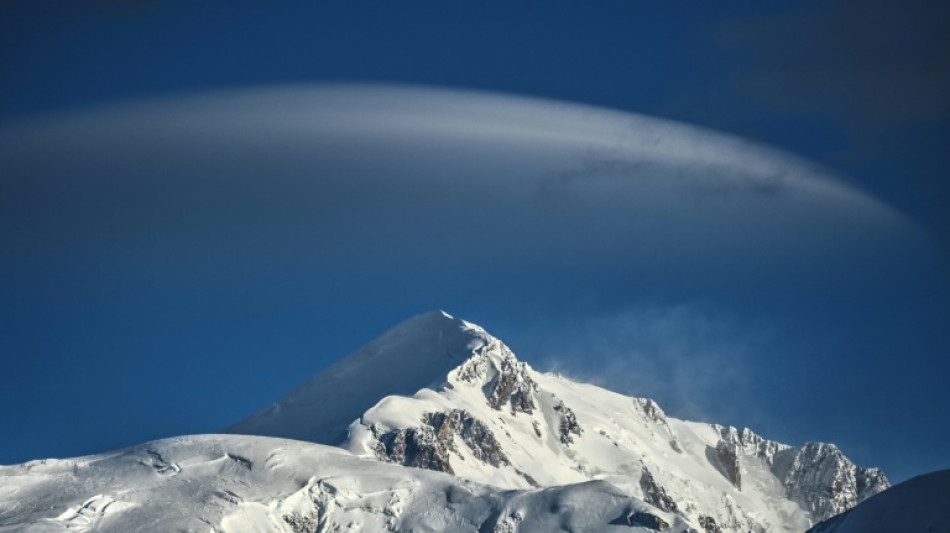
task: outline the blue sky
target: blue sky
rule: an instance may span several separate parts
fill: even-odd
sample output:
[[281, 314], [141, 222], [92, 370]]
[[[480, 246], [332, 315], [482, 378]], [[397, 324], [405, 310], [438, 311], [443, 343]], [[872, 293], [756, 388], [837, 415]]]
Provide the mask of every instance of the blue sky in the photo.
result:
[[[215, 431], [257, 409], [393, 324], [419, 312], [440, 308], [485, 326], [538, 368], [554, 368], [628, 392], [654, 396], [673, 414], [751, 427], [772, 438], [794, 443], [813, 440], [833, 441], [861, 464], [882, 466], [895, 481], [950, 465], [942, 444], [950, 437], [950, 396], [940, 378], [948, 372], [948, 211], [948, 113], [947, 16], [941, 3], [774, 2], [764, 5], [595, 3], [325, 3], [285, 2], [278, 11], [240, 2], [10, 2], [0, 8], [0, 125], [12, 132], [40, 116], [53, 123], [72, 112], [139, 100], [239, 89], [337, 82], [416, 84], [492, 91], [575, 102], [671, 119], [735, 134], [806, 157], [892, 208], [932, 237], [932, 245], [910, 248], [876, 232], [855, 234], [862, 247], [814, 255], [821, 228], [803, 231], [804, 245], [787, 236], [765, 253], [742, 244], [731, 250], [667, 247], [618, 256], [604, 250], [630, 227], [612, 234], [584, 217], [559, 220], [567, 245], [595, 247], [582, 261], [548, 240], [489, 259], [452, 239], [459, 234], [503, 234], [502, 222], [525, 223], [502, 206], [452, 215], [420, 204], [389, 212], [388, 198], [422, 198], [372, 182], [347, 213], [319, 204], [319, 217], [288, 198], [298, 189], [275, 187], [250, 173], [223, 196], [210, 181], [162, 175], [169, 168], [229, 168], [143, 161], [139, 153], [104, 152], [90, 129], [91, 149], [50, 145], [41, 173], [4, 172], [0, 179], [3, 225], [0, 261], [0, 351], [6, 368], [0, 379], [0, 463], [90, 453], [171, 435]], [[386, 225], [365, 213], [384, 212], [400, 219], [391, 227], [410, 228], [430, 210], [443, 221], [420, 230], [435, 246], [399, 233], [381, 234]], [[130, 182], [110, 181], [117, 166], [96, 167], [103, 152], [118, 166], [126, 156], [147, 173]], [[669, 243], [679, 243], [675, 225], [648, 218]], [[338, 248], [307, 249], [306, 238], [340, 239]], [[486, 180], [484, 198], [496, 202], [507, 190]], [[495, 217], [496, 226], [477, 226], [476, 216]], [[66, 161], [77, 180], [62, 181]], [[311, 194], [345, 194], [345, 186]]]

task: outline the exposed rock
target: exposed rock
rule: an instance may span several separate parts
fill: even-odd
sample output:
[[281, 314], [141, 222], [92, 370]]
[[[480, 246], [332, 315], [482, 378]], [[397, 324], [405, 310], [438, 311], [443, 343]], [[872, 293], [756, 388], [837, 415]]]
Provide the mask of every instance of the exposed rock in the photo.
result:
[[715, 425], [724, 441], [734, 444], [738, 453], [757, 456], [765, 461], [785, 488], [786, 495], [810, 513], [815, 521], [823, 520], [848, 509], [867, 498], [884, 490], [890, 486], [888, 480], [881, 470], [860, 468], [844, 456], [833, 444], [809, 443], [799, 447], [793, 447], [765, 439], [748, 429], [739, 430], [735, 427]]
[[634, 405], [643, 412], [646, 417], [653, 422], [665, 425], [668, 423], [665, 413], [654, 400], [647, 398], [633, 398]]
[[832, 444], [808, 443], [803, 446], [786, 450], [776, 455], [773, 471], [783, 484], [789, 497], [811, 513], [815, 520], [823, 520], [850, 509], [863, 500], [886, 489], [890, 485], [881, 470], [859, 468], [846, 458], [838, 448]]
[[858, 503], [890, 487], [889, 481], [880, 468], [864, 468], [856, 467], [856, 487], [858, 499]]
[[748, 428], [744, 428], [740, 430], [732, 426], [724, 426], [716, 424], [712, 426], [718, 430], [722, 439], [736, 445], [737, 451], [745, 455], [753, 455], [762, 458], [770, 465], [772, 465], [775, 455], [780, 452], [790, 449], [790, 446], [766, 439], [756, 434]]
[[737, 452], [737, 448], [735, 444], [721, 439], [716, 446], [716, 457], [720, 465], [725, 476], [737, 489], [741, 490], [741, 475], [739, 458]]
[[633, 527], [638, 527], [650, 529], [657, 531], [666, 531], [670, 526], [666, 521], [659, 517], [650, 513], [641, 511], [628, 511], [610, 522], [611, 525], [625, 525]]
[[522, 413], [531, 414], [536, 407], [534, 397], [537, 391], [537, 385], [530, 376], [526, 364], [517, 360], [513, 353], [501, 341], [494, 340], [476, 350], [475, 354], [458, 368], [456, 375], [459, 380], [471, 383], [480, 383], [490, 406], [499, 411], [504, 405], [509, 405], [513, 413]]
[[312, 533], [320, 530], [321, 523], [320, 525], [319, 517], [316, 513], [303, 515], [295, 512], [282, 517], [285, 522], [289, 525], [293, 533]]
[[500, 445], [489, 428], [466, 411], [462, 410], [453, 410], [446, 413], [441, 412], [424, 414], [422, 421], [423, 426], [415, 428], [404, 428], [382, 432], [374, 426], [373, 430], [379, 444], [375, 448], [378, 457], [387, 461], [404, 465], [455, 474], [450, 462], [451, 452], [458, 452], [455, 446], [455, 436], [459, 437], [477, 459], [496, 467], [510, 464]]
[[449, 457], [449, 448], [446, 441], [438, 438], [432, 427], [421, 427], [419, 428], [405, 428], [391, 431], [379, 436], [379, 441], [383, 444], [384, 455], [380, 458], [399, 464], [454, 474]]
[[678, 507], [675, 501], [668, 495], [663, 487], [657, 484], [654, 478], [648, 469], [644, 466], [640, 481], [640, 486], [643, 493], [643, 498], [645, 502], [667, 512], [678, 512]]
[[554, 406], [554, 410], [560, 414], [559, 431], [559, 437], [561, 442], [566, 445], [574, 444], [573, 434], [579, 437], [582, 433], [582, 429], [576, 419], [575, 413], [562, 402], [560, 402]]
[[709, 516], [701, 515], [698, 520], [699, 523], [706, 533], [722, 533], [722, 530], [716, 522], [715, 519]]
[[633, 398], [633, 402], [636, 408], [643, 413], [644, 417], [649, 421], [660, 426], [660, 430], [665, 432], [669, 437], [669, 443], [672, 449], [678, 453], [682, 453], [682, 449], [669, 426], [668, 420], [664, 412], [654, 400], [647, 398]]
[[448, 447], [454, 449], [453, 435], [458, 435], [477, 459], [496, 467], [510, 464], [499, 443], [489, 427], [464, 410], [455, 409], [447, 413], [431, 413], [424, 416], [424, 422], [436, 429], [441, 441], [446, 442]]

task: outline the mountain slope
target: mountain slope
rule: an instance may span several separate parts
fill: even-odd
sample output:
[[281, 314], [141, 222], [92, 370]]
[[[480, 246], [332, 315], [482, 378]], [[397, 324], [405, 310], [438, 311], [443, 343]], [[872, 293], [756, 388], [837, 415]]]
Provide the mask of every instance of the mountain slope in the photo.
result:
[[686, 526], [680, 518], [657, 511], [602, 481], [541, 490], [505, 492], [440, 473], [405, 468], [355, 456], [337, 448], [276, 438], [228, 435], [199, 435], [157, 441], [110, 453], [65, 460], [43, 460], [0, 468], [0, 532], [100, 531], [104, 532], [185, 531], [221, 533], [305, 533], [339, 531], [481, 532], [632, 531], [624, 524], [610, 524], [629, 517], [668, 527], [671, 532], [685, 531]]
[[[387, 332], [382, 338], [439, 339], [435, 349], [402, 351], [391, 342], [375, 341], [368, 346], [394, 347], [388, 350], [373, 349], [373, 364], [362, 364], [354, 383], [377, 382], [387, 357], [404, 362], [418, 356], [428, 367], [399, 384], [404, 391], [416, 387], [411, 395], [390, 395], [369, 406], [347, 427], [329, 427], [320, 404], [307, 405], [299, 399], [307, 397], [316, 383], [333, 382], [322, 374], [287, 397], [295, 400], [293, 415], [281, 407], [255, 415], [256, 423], [272, 428], [293, 427], [293, 432], [278, 436], [321, 435], [348, 435], [342, 445], [356, 455], [454, 474], [460, 478], [511, 489], [531, 489], [605, 480], [658, 509], [682, 517], [699, 531], [802, 531], [814, 523], [848, 509], [889, 485], [880, 470], [858, 468], [833, 445], [810, 443], [796, 448], [767, 440], [748, 430], [671, 419], [652, 400], [628, 397], [597, 387], [538, 372], [516, 358], [507, 346], [478, 327], [440, 312], [418, 316]], [[348, 369], [364, 359], [362, 349], [339, 363]], [[310, 412], [311, 418], [296, 415]]]
[[230, 433], [284, 437], [332, 445], [339, 444], [346, 438], [346, 427], [382, 398], [391, 395], [409, 395], [424, 387], [439, 385], [431, 381], [444, 379], [445, 375], [464, 361], [474, 347], [484, 342], [487, 336], [480, 328], [449, 316], [440, 310], [411, 318], [386, 332], [378, 338], [349, 355], [261, 411], [226, 429]]
[[928, 532], [937, 533], [950, 531], [950, 516], [945, 507], [946, 503], [950, 498], [950, 470], [944, 470], [919, 476], [899, 484], [863, 502], [847, 512], [824, 521], [810, 529], [808, 533], [857, 533]]

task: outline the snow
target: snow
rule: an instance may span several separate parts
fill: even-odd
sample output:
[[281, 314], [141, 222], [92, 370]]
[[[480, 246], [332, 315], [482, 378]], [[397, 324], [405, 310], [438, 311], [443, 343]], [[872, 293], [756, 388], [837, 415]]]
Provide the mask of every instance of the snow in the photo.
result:
[[[479, 328], [483, 342], [464, 348], [471, 351], [468, 360], [450, 373], [439, 388], [421, 390], [410, 396], [393, 396], [382, 399], [349, 428], [349, 439], [342, 445], [359, 456], [378, 457], [380, 435], [406, 428], [419, 428], [427, 415], [460, 408], [488, 426], [510, 464], [497, 466], [475, 459], [472, 450], [457, 434], [445, 443], [451, 472], [464, 479], [511, 489], [568, 485], [603, 479], [640, 498], [647, 499], [642, 480], [647, 473], [677, 503], [679, 512], [699, 530], [700, 517], [711, 517], [725, 530], [803, 531], [813, 523], [837, 512], [836, 501], [821, 499], [823, 516], [802, 505], [815, 491], [830, 490], [835, 479], [859, 470], [841, 454], [828, 468], [806, 470], [810, 476], [799, 501], [789, 497], [797, 487], [786, 487], [773, 465], [776, 454], [799, 452], [799, 448], [769, 441], [747, 430], [682, 421], [667, 416], [653, 400], [628, 397], [596, 386], [575, 382], [556, 375], [537, 372], [518, 360], [507, 346]], [[493, 388], [504, 382], [521, 391], [530, 391], [535, 408], [526, 413], [512, 404], [492, 407]], [[716, 449], [722, 444], [735, 447], [742, 485], [736, 486], [716, 455]], [[579, 431], [563, 436], [567, 418], [575, 419]], [[857, 494], [834, 493], [834, 498], [857, 500]], [[789, 460], [799, 460], [800, 454], [792, 454]]]
[[809, 444], [797, 448], [765, 439], [748, 430], [670, 418], [652, 399], [634, 398], [530, 368], [503, 343], [477, 326], [437, 310], [406, 320], [264, 409], [228, 429], [231, 434], [178, 437], [93, 456], [0, 467], [0, 531], [198, 531], [224, 533], [370, 530], [375, 531], [613, 531], [800, 532], [888, 486], [880, 471], [857, 468], [833, 445]]
[[[441, 473], [402, 467], [353, 456], [342, 449], [299, 441], [239, 435], [196, 435], [152, 442], [115, 452], [62, 461], [36, 462], [0, 468], [4, 496], [0, 501], [0, 532], [100, 531], [105, 532], [154, 531], [193, 531], [225, 533], [331, 531], [504, 531], [510, 526], [522, 532], [545, 532], [562, 530], [631, 531], [608, 523], [629, 510], [649, 511], [649, 507], [602, 481], [531, 491], [502, 492]], [[682, 520], [659, 512], [659, 516], [682, 531]]]
[[346, 438], [346, 427], [382, 398], [391, 395], [408, 395], [433, 384], [432, 379], [443, 379], [448, 372], [463, 362], [468, 353], [469, 345], [476, 346], [488, 337], [481, 328], [454, 318], [443, 311], [432, 311], [412, 318], [394, 327], [372, 342], [352, 353], [258, 413], [228, 428], [226, 432], [233, 433], [284, 437], [334, 445], [341, 443]]

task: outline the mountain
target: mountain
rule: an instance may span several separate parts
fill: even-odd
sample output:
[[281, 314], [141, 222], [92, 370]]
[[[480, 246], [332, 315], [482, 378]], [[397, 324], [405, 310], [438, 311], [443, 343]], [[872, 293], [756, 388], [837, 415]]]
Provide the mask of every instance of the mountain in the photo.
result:
[[950, 516], [944, 506], [950, 498], [950, 470], [943, 470], [912, 478], [868, 499], [852, 509], [815, 525], [808, 533], [859, 533], [928, 532], [937, 533], [950, 531]]
[[796, 447], [770, 441], [746, 429], [680, 420], [666, 415], [653, 400], [629, 397], [553, 374], [537, 372], [482, 328], [439, 311], [418, 316], [398, 325], [264, 409], [227, 429], [228, 434], [178, 437], [90, 457], [43, 460], [0, 468], [0, 532], [97, 531], [325, 532], [346, 530], [511, 532], [588, 531], [659, 531], [701, 533], [803, 531], [813, 524], [847, 510], [889, 487], [881, 470], [857, 467], [834, 445], [811, 443]]
[[473, 350], [469, 346], [482, 342], [481, 329], [454, 318], [439, 310], [414, 317], [389, 330], [373, 341], [354, 352], [261, 411], [227, 429], [231, 433], [273, 436], [303, 440], [332, 445], [340, 444], [346, 437], [348, 425], [383, 398], [392, 395], [410, 395], [423, 388], [438, 385], [452, 369], [463, 363]]
[[[603, 480], [663, 511], [682, 517], [698, 531], [803, 531], [814, 523], [840, 513], [889, 486], [881, 470], [856, 467], [835, 445], [812, 443], [794, 447], [770, 441], [746, 429], [679, 420], [666, 415], [653, 400], [625, 396], [595, 386], [536, 371], [518, 359], [506, 345], [477, 326], [438, 311], [407, 320], [262, 411], [232, 427], [228, 431], [300, 438], [341, 446], [358, 456], [453, 474], [459, 478], [507, 489], [526, 490]], [[349, 420], [341, 419], [328, 406], [338, 405], [337, 398], [359, 396], [359, 405], [348, 404]], [[356, 390], [362, 387], [377, 391], [376, 399]]]
[[491, 532], [630, 531], [630, 527], [609, 524], [613, 521], [632, 519], [682, 530], [686, 527], [681, 518], [656, 511], [605, 482], [597, 481], [533, 491], [500, 491], [492, 487], [464, 481], [447, 474], [407, 468], [355, 456], [341, 449], [304, 442], [264, 437], [225, 435], [197, 435], [157, 441], [110, 453], [65, 460], [42, 460], [0, 468], [0, 531], [39, 533], [67, 531], [133, 532], [304, 533], [339, 531]]

